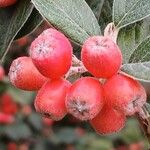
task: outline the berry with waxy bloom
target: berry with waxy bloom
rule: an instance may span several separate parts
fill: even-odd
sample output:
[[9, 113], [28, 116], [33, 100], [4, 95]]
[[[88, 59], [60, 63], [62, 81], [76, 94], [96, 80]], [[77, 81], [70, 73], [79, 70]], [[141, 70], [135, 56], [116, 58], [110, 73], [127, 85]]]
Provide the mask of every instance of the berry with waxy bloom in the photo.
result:
[[111, 134], [119, 131], [125, 126], [126, 118], [125, 114], [122, 112], [116, 111], [118, 110], [113, 109], [110, 107], [104, 106], [102, 110], [95, 118], [90, 121], [90, 123], [94, 129], [98, 134]]
[[47, 77], [53, 79], [59, 78], [65, 75], [68, 71], [71, 66], [72, 58], [72, 48], [71, 44], [67, 38], [60, 32], [55, 29], [54, 29], [51, 28], [46, 30], [33, 41], [30, 48], [30, 55], [33, 61], [33, 62], [37, 68], [41, 73], [42, 74]]
[[110, 105], [111, 106], [115, 109], [118, 109], [124, 111], [126, 115], [132, 115], [136, 112], [140, 111], [140, 109], [146, 101], [147, 98], [145, 90], [141, 84], [137, 81], [127, 76], [120, 74], [116, 74], [118, 75], [114, 75], [113, 77], [106, 81], [106, 82], [103, 86], [104, 90], [105, 100], [106, 105]]
[[33, 91], [36, 90], [40, 89], [41, 87], [48, 79], [41, 74], [40, 73], [34, 65], [30, 57], [23, 56], [18, 58], [13, 61], [10, 67], [9, 74], [9, 78], [11, 82], [14, 86], [23, 90]]
[[81, 120], [89, 120], [94, 118], [99, 112], [102, 109], [104, 100], [103, 97], [102, 86], [100, 82], [96, 79], [91, 77], [83, 77], [85, 78], [81, 78], [74, 83], [69, 90], [68, 95], [67, 93], [66, 105], [68, 112], [74, 116], [75, 117]]
[[51, 80], [45, 83], [39, 91], [37, 95], [34, 103], [36, 111], [42, 114], [43, 116], [57, 121], [57, 120], [61, 120], [67, 113], [67, 111], [65, 105], [66, 95], [68, 91], [69, 87], [70, 89], [71, 84], [70, 82], [64, 79], [60, 79], [56, 80]]
[[115, 74], [117, 73], [121, 66], [122, 60], [122, 56], [121, 52], [119, 48], [110, 38], [102, 36], [94, 36], [89, 38], [85, 41], [85, 42], [82, 47], [81, 56], [82, 61], [87, 70], [96, 77], [101, 78], [109, 78]]

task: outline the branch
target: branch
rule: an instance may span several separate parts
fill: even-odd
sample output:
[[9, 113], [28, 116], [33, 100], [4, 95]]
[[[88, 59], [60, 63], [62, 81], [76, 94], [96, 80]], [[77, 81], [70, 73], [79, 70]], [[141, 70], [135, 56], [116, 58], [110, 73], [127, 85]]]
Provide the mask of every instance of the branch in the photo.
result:
[[72, 65], [70, 69], [66, 75], [65, 76], [66, 79], [69, 78], [69, 77], [77, 74], [81, 74], [87, 72], [87, 70], [84, 66], [82, 62], [83, 61], [80, 61], [74, 54], [72, 57]]

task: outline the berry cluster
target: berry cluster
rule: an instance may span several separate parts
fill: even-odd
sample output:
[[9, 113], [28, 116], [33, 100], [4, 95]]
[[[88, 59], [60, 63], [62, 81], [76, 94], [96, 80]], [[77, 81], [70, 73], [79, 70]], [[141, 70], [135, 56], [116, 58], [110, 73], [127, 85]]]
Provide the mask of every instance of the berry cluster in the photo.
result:
[[[82, 47], [81, 56], [82, 63], [85, 67], [94, 77], [83, 77], [79, 79], [72, 84], [64, 78], [72, 64], [72, 46], [68, 39], [60, 32], [51, 28], [46, 30], [33, 41], [30, 48], [30, 57], [21, 57], [14, 60], [10, 68], [9, 77], [12, 84], [17, 87], [24, 90], [38, 90], [38, 92], [34, 104], [37, 112], [48, 118], [55, 120], [60, 120], [68, 113], [81, 120], [85, 121], [89, 120], [90, 123], [95, 130], [97, 132], [101, 134], [110, 134], [120, 130], [125, 126], [126, 116], [133, 115], [141, 110], [141, 108], [146, 101], [146, 94], [144, 89], [139, 82], [129, 77], [119, 73], [122, 62], [122, 55], [119, 48], [109, 37], [99, 36], [93, 36], [86, 40]], [[101, 78], [105, 78], [105, 82], [101, 83]]]

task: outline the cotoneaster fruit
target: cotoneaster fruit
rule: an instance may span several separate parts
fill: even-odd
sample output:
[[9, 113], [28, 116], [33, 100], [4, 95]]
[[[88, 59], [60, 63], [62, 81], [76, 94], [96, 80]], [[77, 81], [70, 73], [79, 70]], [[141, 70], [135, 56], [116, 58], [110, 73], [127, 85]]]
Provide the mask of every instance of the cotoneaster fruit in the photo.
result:
[[90, 121], [90, 123], [94, 129], [98, 134], [111, 134], [119, 131], [125, 126], [126, 118], [125, 114], [122, 112], [118, 112], [120, 111], [115, 110], [110, 107], [105, 106], [95, 118]]
[[6, 114], [13, 115], [15, 115], [18, 111], [18, 107], [14, 100], [13, 99], [10, 94], [6, 93], [4, 93], [4, 94], [0, 96], [0, 111]]
[[65, 105], [66, 94], [67, 94], [69, 87], [70, 89], [71, 84], [70, 82], [64, 79], [60, 79], [56, 80], [52, 80], [45, 83], [39, 91], [37, 95], [34, 103], [36, 111], [42, 114], [43, 116], [57, 121], [57, 120], [61, 120], [67, 113], [67, 111]]
[[75, 117], [81, 120], [88, 120], [92, 119], [99, 113], [103, 106], [104, 98], [103, 100], [103, 95], [102, 86], [100, 82], [96, 79], [91, 77], [85, 77], [79, 79], [73, 84], [69, 90], [68, 95], [67, 93], [66, 105], [68, 112], [74, 116]]
[[141, 84], [137, 81], [127, 76], [120, 74], [116, 74], [118, 75], [115, 75], [111, 78], [103, 85], [104, 90], [105, 100], [106, 105], [110, 105], [111, 106], [115, 109], [123, 110], [124, 111], [126, 115], [132, 115], [136, 112], [140, 111], [140, 109], [146, 101], [147, 98], [145, 90]]
[[17, 144], [13, 142], [11, 142], [7, 144], [7, 150], [17, 150], [18, 148], [17, 149]]
[[0, 124], [9, 124], [13, 123], [15, 119], [12, 115], [6, 114], [2, 112], [0, 112]]
[[45, 30], [39, 37], [32, 42], [30, 49], [30, 55], [33, 61], [33, 62], [37, 68], [43, 75], [52, 79], [60, 78], [66, 74], [71, 66], [72, 58], [72, 47], [68, 39], [60, 32], [54, 29], [50, 28], [50, 29]]
[[40, 73], [34, 65], [30, 57], [23, 56], [25, 57], [20, 57], [14, 60], [12, 63], [10, 67], [9, 74], [8, 73], [10, 81], [15, 87], [16, 87], [20, 89], [25, 90], [32, 91], [40, 89], [41, 87], [48, 79], [42, 75]]
[[18, 1], [16, 0], [0, 0], [0, 7], [6, 7], [14, 4]]
[[3, 80], [4, 76], [5, 76], [5, 72], [3, 66], [0, 66], [0, 81]]
[[110, 38], [102, 36], [93, 36], [86, 40], [82, 47], [81, 56], [82, 61], [87, 70], [96, 77], [101, 78], [109, 78], [115, 74], [117, 73], [121, 66], [122, 62], [122, 56], [121, 52], [119, 48]]

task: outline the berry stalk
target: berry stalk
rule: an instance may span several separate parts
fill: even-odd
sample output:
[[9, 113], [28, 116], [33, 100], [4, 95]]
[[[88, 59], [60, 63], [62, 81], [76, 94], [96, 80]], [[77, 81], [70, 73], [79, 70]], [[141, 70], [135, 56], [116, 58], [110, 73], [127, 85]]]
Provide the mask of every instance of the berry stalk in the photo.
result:
[[65, 76], [66, 80], [67, 79], [71, 76], [78, 74], [81, 74], [87, 72], [87, 70], [84, 66], [82, 62], [83, 61], [81, 61], [74, 55], [72, 55], [72, 65], [70, 69], [66, 75]]

